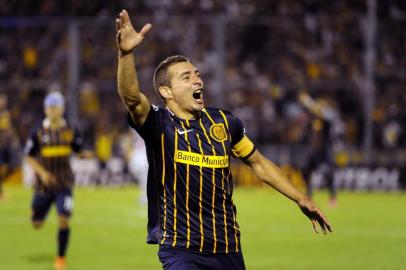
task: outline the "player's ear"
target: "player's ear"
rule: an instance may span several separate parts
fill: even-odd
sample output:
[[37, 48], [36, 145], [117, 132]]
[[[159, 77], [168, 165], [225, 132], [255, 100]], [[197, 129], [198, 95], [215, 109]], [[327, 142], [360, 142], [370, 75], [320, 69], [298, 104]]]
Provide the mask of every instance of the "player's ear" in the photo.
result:
[[162, 86], [160, 87], [159, 88], [159, 92], [162, 97], [166, 99], [172, 98], [173, 94], [172, 96], [172, 89], [170, 87], [166, 86]]

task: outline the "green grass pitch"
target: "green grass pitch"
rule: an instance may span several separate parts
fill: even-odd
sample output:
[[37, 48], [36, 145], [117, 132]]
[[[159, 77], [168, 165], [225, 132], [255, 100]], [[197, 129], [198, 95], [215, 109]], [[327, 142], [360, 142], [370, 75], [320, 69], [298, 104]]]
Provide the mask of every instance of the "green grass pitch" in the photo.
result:
[[[339, 193], [338, 209], [329, 209], [327, 205], [327, 194], [317, 192], [315, 200], [325, 212], [333, 225], [334, 233], [329, 235], [315, 234], [312, 230], [311, 224], [294, 204], [269, 188], [265, 188], [236, 189], [234, 198], [238, 211], [238, 218], [242, 233], [242, 243], [247, 269], [257, 270], [276, 269], [332, 269], [406, 269], [406, 197], [404, 193]], [[138, 204], [139, 193], [136, 187], [124, 188], [99, 188], [91, 189], [77, 188], [75, 194], [75, 210], [71, 225], [72, 235], [68, 253], [68, 270], [152, 269], [161, 269], [156, 255], [158, 246], [145, 244], [146, 230], [146, 209]], [[45, 225], [41, 230], [35, 231], [29, 222], [31, 193], [30, 189], [12, 186], [5, 186], [6, 199], [0, 202], [0, 270], [51, 270], [56, 248], [56, 221], [54, 207]]]

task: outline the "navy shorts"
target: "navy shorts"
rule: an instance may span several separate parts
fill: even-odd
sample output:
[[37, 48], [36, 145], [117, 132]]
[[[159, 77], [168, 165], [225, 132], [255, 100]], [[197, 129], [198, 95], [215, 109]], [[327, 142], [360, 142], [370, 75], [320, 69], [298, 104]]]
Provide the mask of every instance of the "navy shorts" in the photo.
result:
[[43, 193], [39, 192], [35, 192], [32, 202], [32, 210], [33, 212], [32, 217], [32, 221], [42, 221], [46, 218], [51, 206], [55, 201], [58, 215], [68, 216], [67, 217], [71, 216], [73, 203], [72, 190], [70, 189], [63, 189], [65, 190], [55, 192]]
[[235, 253], [235, 252], [226, 254], [224, 253], [217, 254], [201, 253], [194, 251], [187, 250], [183, 249], [160, 245], [158, 253], [159, 259], [162, 264], [164, 270], [234, 270], [245, 270], [245, 266], [242, 252]]

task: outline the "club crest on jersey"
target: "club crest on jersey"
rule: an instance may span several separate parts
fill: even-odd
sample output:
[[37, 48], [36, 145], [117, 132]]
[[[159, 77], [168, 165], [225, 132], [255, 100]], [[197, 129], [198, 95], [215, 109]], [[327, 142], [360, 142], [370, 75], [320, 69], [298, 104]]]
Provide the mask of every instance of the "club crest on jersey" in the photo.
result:
[[213, 124], [210, 128], [210, 136], [215, 140], [219, 142], [222, 142], [227, 139], [227, 136], [226, 131], [223, 124], [221, 123], [217, 123], [219, 124]]

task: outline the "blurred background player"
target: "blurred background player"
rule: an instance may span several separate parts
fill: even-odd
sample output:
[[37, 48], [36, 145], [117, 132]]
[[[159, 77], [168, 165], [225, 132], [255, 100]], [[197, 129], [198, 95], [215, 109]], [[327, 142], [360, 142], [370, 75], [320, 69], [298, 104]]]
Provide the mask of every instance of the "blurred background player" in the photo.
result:
[[142, 205], [145, 205], [147, 202], [147, 196], [146, 192], [148, 171], [148, 162], [146, 154], [146, 149], [144, 141], [133, 129], [128, 129], [125, 133], [121, 134], [119, 140], [120, 151], [125, 160], [124, 171], [124, 182], [133, 182], [137, 183], [140, 189], [140, 193], [139, 200]]
[[301, 103], [310, 113], [309, 130], [310, 154], [306, 160], [303, 172], [304, 178], [307, 183], [307, 195], [312, 199], [313, 193], [312, 175], [315, 171], [319, 171], [322, 174], [325, 186], [328, 190], [329, 194], [329, 203], [330, 207], [337, 207], [337, 193], [336, 186], [334, 182], [334, 170], [335, 166], [334, 157], [334, 152], [335, 148], [339, 147], [344, 129], [343, 124], [338, 112], [335, 108], [333, 101], [325, 97], [314, 99], [308, 94], [304, 92], [299, 94], [299, 99]]
[[148, 166], [148, 162], [146, 154], [146, 149], [144, 141], [135, 131], [131, 129], [130, 133], [133, 141], [133, 143], [130, 154], [129, 163], [128, 165], [130, 173], [134, 176], [138, 183], [140, 188], [140, 204], [147, 204], [147, 194], [146, 192], [147, 188]]
[[15, 149], [18, 149], [20, 145], [14, 130], [11, 123], [11, 119], [10, 114], [7, 107], [8, 100], [6, 94], [0, 94], [0, 200], [4, 198], [3, 188], [3, 184], [5, 180], [12, 170], [12, 162], [18, 151]]
[[72, 211], [73, 202], [72, 198], [73, 194], [74, 177], [71, 170], [69, 160], [72, 151], [78, 153], [78, 157], [90, 157], [92, 153], [81, 151], [82, 140], [77, 131], [69, 125], [63, 117], [65, 106], [65, 100], [61, 93], [57, 92], [51, 92], [46, 96], [43, 104], [46, 117], [33, 131], [27, 143], [25, 151], [27, 161], [34, 171], [36, 175], [35, 189], [32, 202], [32, 223], [35, 229], [39, 229], [42, 225], [52, 204], [55, 203], [58, 215], [58, 250], [54, 265], [55, 269], [62, 269], [66, 267], [65, 256], [70, 235], [69, 221]]

